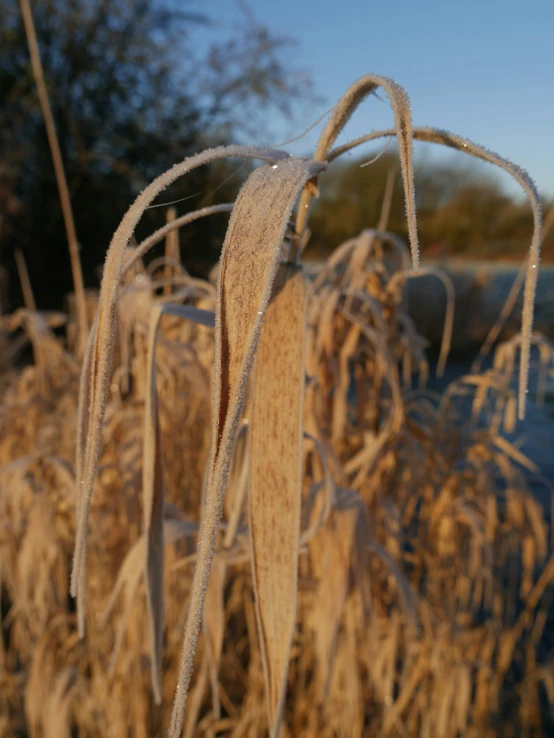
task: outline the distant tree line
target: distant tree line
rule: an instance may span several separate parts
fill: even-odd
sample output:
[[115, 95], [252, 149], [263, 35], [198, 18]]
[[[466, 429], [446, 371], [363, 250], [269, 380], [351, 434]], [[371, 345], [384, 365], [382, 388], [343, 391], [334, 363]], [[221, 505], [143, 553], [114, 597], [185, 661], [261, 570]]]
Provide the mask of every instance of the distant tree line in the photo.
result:
[[[31, 3], [40, 51], [72, 200], [86, 283], [96, 285], [108, 243], [124, 212], [145, 184], [180, 160], [207, 147], [252, 137], [269, 110], [287, 115], [294, 101], [312, 95], [310, 80], [290, 63], [289, 40], [275, 37], [243, 5], [233, 29], [220, 29], [207, 13], [194, 12], [201, 4], [171, 0], [36, 0]], [[0, 0], [0, 263], [9, 269], [13, 304], [19, 301], [13, 249], [20, 248], [25, 256], [38, 303], [44, 307], [58, 307], [72, 285], [67, 246], [49, 148], [30, 65], [29, 54], [18, 0]], [[239, 160], [199, 169], [167, 190], [158, 202], [189, 198], [180, 208], [187, 210], [234, 198], [239, 185], [249, 171]], [[182, 233], [182, 250], [192, 271], [205, 272], [217, 257], [227, 223], [225, 215], [199, 221]], [[165, 208], [149, 209], [138, 228], [138, 237], [145, 236], [164, 222]]]
[[[480, 166], [468, 166], [458, 159], [453, 163], [415, 163], [415, 181], [418, 227], [422, 251], [427, 256], [464, 256], [483, 259], [522, 259], [531, 240], [533, 222], [530, 208], [526, 198], [516, 199], [504, 192], [497, 179]], [[388, 229], [407, 239], [404, 198], [398, 157], [388, 151], [367, 167], [359, 166], [373, 158], [371, 153], [355, 158], [349, 158], [332, 165], [322, 183], [322, 191], [310, 221], [312, 235], [308, 252], [313, 256], [323, 256], [345, 240], [366, 228], [375, 228], [378, 222], [388, 173], [392, 169], [396, 172]], [[543, 246], [543, 258], [554, 260], [554, 229], [550, 228]], [[553, 203], [544, 199], [543, 209], [545, 216]]]
[[[33, 0], [32, 7], [40, 50], [71, 194], [86, 284], [95, 287], [108, 243], [124, 212], [146, 183], [178, 161], [206, 147], [239, 140], [268, 143], [259, 135], [274, 111], [287, 116], [300, 101], [316, 100], [309, 78], [290, 62], [289, 40], [273, 36], [243, 5], [233, 29], [221, 29], [196, 3], [180, 0]], [[24, 251], [38, 305], [58, 308], [72, 287], [67, 245], [49, 148], [30, 65], [19, 0], [0, 0], [0, 264], [8, 269], [12, 308], [21, 301], [14, 259], [15, 248]], [[496, 180], [452, 167], [420, 164], [415, 174], [422, 251], [472, 254], [486, 258], [523, 255], [531, 233], [530, 209], [503, 193]], [[322, 195], [312, 217], [311, 254], [326, 254], [347, 237], [377, 223], [388, 170], [398, 166], [394, 154], [387, 153], [365, 169], [354, 157], [334, 164], [322, 182]], [[234, 198], [251, 165], [225, 161], [198, 170], [171, 186], [157, 202], [185, 199], [180, 212]], [[182, 255], [192, 273], [205, 274], [218, 257], [227, 222], [225, 215], [198, 221], [181, 234]], [[401, 235], [407, 235], [400, 175], [396, 176], [389, 228]], [[163, 223], [165, 208], [148, 209], [137, 230], [139, 240]], [[554, 257], [554, 235], [552, 231], [543, 253]]]

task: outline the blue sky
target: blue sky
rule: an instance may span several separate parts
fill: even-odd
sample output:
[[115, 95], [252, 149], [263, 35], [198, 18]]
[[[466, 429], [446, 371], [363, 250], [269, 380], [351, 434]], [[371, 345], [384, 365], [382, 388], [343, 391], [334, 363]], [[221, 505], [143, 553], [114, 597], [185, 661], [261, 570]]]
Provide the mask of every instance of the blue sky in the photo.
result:
[[[325, 100], [317, 108], [300, 105], [295, 128], [299, 134], [339, 98], [349, 85], [363, 74], [371, 72], [392, 77], [405, 88], [411, 99], [414, 123], [448, 129], [473, 140], [509, 158], [527, 170], [543, 193], [554, 196], [554, 0], [439, 0], [383, 0], [379, 3], [369, 0], [252, 0], [250, 4], [258, 20], [267, 25], [275, 34], [295, 37], [299, 43], [289, 52], [290, 62], [310, 73], [317, 93]], [[361, 106], [342, 138], [352, 138], [391, 124], [393, 115], [387, 106], [372, 97]], [[224, 26], [232, 24], [239, 15], [233, 0], [208, 0], [204, 7]], [[322, 126], [289, 148], [299, 154], [312, 150]], [[416, 145], [418, 156], [453, 156], [429, 152], [430, 146], [420, 144]], [[504, 174], [499, 177], [509, 192], [519, 192]], [[272, 131], [267, 144], [278, 143], [273, 137], [281, 132]], [[283, 128], [285, 138], [291, 130]]]

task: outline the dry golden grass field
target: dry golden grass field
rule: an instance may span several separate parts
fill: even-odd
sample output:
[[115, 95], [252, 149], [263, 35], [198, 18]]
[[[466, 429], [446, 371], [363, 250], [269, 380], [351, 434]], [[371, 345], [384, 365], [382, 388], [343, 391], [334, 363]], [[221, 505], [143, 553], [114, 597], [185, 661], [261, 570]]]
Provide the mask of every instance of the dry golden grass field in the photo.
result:
[[[413, 126], [406, 92], [390, 79], [369, 75], [354, 83], [330, 114], [312, 160], [249, 145], [210, 149], [177, 164], [145, 188], [124, 216], [108, 249], [100, 292], [85, 292], [79, 279], [67, 313], [45, 313], [35, 304], [23, 261], [18, 262], [27, 307], [1, 319], [0, 508], [0, 737], [5, 738], [149, 738], [153, 736], [347, 738], [441, 738], [546, 735], [554, 693], [550, 608], [554, 576], [549, 481], [522, 448], [518, 434], [525, 411], [548, 414], [554, 382], [554, 347], [532, 327], [541, 231], [540, 203], [530, 178], [519, 168], [457, 135]], [[504, 322], [502, 314], [483, 350], [493, 359], [436, 392], [427, 382], [445, 370], [457, 323], [452, 279], [438, 268], [419, 264], [412, 159], [414, 138], [457, 148], [509, 171], [523, 187], [534, 215], [535, 231], [526, 264], [522, 330], [507, 341], [494, 341]], [[334, 149], [335, 141], [360, 101], [379, 87], [388, 95], [394, 114], [410, 238], [409, 246], [387, 230], [387, 194], [379, 222], [337, 248], [312, 280], [305, 277], [301, 256], [309, 237], [309, 210], [330, 162], [363, 140]], [[138, 245], [132, 234], [144, 211], [167, 185], [198, 167], [227, 156], [259, 161], [234, 202], [177, 217], [170, 211], [167, 225]], [[207, 281], [190, 277], [181, 262], [178, 231], [195, 219], [231, 215], [219, 265]], [[445, 293], [438, 363], [430, 366], [426, 344], [407, 308], [406, 284], [431, 274]], [[165, 240], [165, 257], [151, 261], [146, 252]], [[33, 359], [23, 365], [17, 357], [29, 341]], [[73, 267], [79, 275], [78, 250], [73, 250]]]

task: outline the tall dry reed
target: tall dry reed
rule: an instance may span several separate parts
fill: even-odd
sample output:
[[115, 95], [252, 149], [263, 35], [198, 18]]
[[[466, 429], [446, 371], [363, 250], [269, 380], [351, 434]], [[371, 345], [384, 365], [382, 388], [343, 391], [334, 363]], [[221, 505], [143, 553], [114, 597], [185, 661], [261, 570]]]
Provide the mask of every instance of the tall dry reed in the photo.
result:
[[[51, 330], [61, 317], [38, 313], [30, 307], [2, 322], [4, 332], [21, 331], [32, 343], [35, 361], [21, 372], [9, 368], [2, 377], [3, 411], [0, 420], [0, 576], [6, 608], [0, 643], [1, 732], [28, 731], [30, 735], [143, 736], [283, 735], [366, 736], [540, 735], [546, 726], [542, 700], [554, 698], [553, 666], [545, 647], [553, 575], [552, 543], [543, 508], [530, 491], [529, 480], [540, 483], [539, 471], [513, 441], [518, 396], [521, 415], [530, 368], [541, 400], [552, 376], [554, 350], [530, 329], [540, 234], [540, 205], [525, 173], [462, 138], [412, 126], [407, 94], [390, 79], [367, 75], [352, 86], [333, 111], [311, 161], [274, 150], [229, 145], [193, 156], [156, 179], [137, 199], [123, 219], [108, 250], [97, 310], [81, 366]], [[417, 265], [417, 235], [411, 148], [414, 138], [458, 147], [512, 172], [527, 191], [535, 216], [522, 336], [497, 347], [493, 369], [456, 380], [440, 397], [426, 389], [430, 371], [425, 342], [405, 310], [404, 287], [409, 277], [410, 248], [386, 229], [391, 173], [379, 225], [338, 246], [312, 284], [305, 279], [299, 261], [308, 237], [309, 206], [329, 162], [363, 140], [332, 149], [337, 137], [361, 100], [380, 85], [390, 97], [398, 139], [413, 262]], [[163, 188], [192, 169], [227, 155], [260, 161], [234, 203], [177, 216], [138, 246], [129, 245], [137, 221]], [[192, 219], [232, 211], [215, 284], [190, 277], [181, 265], [174, 235]], [[448, 297], [439, 369], [447, 362], [453, 322], [452, 284], [438, 271]], [[143, 256], [166, 237], [166, 256], [145, 265]], [[74, 539], [71, 593], [77, 596], [77, 614], [68, 605], [68, 576]]]

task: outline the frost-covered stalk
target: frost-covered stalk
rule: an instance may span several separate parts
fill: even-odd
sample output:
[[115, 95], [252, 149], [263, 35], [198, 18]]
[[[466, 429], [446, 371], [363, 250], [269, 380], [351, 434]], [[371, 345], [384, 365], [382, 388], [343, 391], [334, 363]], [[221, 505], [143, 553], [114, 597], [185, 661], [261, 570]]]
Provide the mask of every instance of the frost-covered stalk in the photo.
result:
[[74, 285], [77, 315], [78, 338], [77, 345], [79, 353], [83, 352], [88, 332], [88, 322], [85, 292], [76, 231], [68, 188], [62, 158], [44, 76], [29, 0], [20, 0], [21, 7], [30, 54], [33, 74], [37, 88], [40, 103], [52, 157], [67, 237]]

